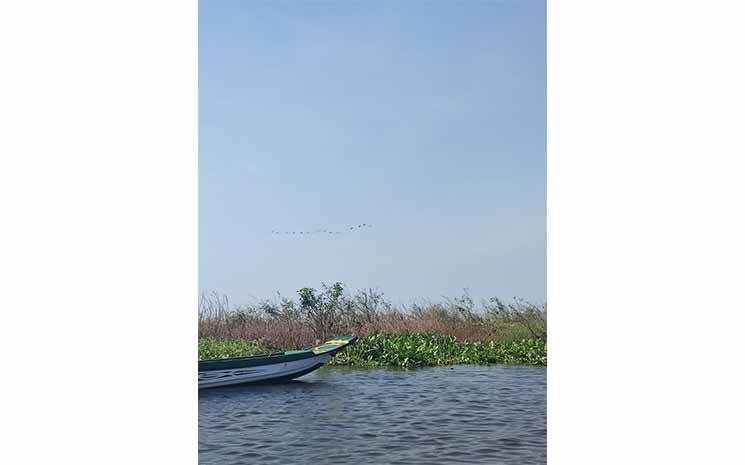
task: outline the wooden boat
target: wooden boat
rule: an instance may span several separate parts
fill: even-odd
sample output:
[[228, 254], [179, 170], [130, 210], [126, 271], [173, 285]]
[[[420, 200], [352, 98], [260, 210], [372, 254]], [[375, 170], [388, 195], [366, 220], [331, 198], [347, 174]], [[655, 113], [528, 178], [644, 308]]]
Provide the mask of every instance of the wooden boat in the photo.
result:
[[333, 338], [318, 346], [307, 349], [245, 357], [207, 360], [199, 361], [198, 374], [198, 389], [258, 382], [279, 381], [294, 379], [309, 373], [319, 368], [347, 346], [356, 343], [357, 336], [342, 336]]

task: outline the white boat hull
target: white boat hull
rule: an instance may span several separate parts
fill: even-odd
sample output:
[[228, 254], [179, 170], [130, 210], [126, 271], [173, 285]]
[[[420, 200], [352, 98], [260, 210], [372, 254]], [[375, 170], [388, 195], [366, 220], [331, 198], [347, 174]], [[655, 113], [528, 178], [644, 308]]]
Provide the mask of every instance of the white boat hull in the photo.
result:
[[289, 378], [293, 378], [301, 373], [307, 372], [312, 370], [327, 362], [332, 358], [332, 354], [322, 354], [314, 357], [282, 363], [224, 370], [216, 370], [199, 372], [198, 388], [205, 388], [226, 386], [274, 379]]

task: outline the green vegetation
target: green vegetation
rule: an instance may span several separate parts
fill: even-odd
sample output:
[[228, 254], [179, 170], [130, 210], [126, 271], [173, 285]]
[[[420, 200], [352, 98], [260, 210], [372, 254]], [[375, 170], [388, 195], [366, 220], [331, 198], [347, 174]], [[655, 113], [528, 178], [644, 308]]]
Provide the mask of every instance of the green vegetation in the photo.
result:
[[339, 365], [359, 367], [388, 367], [411, 368], [443, 365], [501, 363], [513, 364], [546, 365], [547, 361], [546, 342], [541, 340], [533, 339], [501, 343], [492, 341], [458, 342], [454, 337], [434, 334], [387, 335], [377, 334], [360, 339], [356, 345], [347, 348], [333, 358], [329, 365]]
[[211, 337], [199, 338], [198, 346], [199, 354], [199, 360], [228, 358], [235, 357], [241, 357], [265, 354], [276, 352], [278, 350], [269, 346], [260, 341], [255, 340], [251, 341], [238, 339], [219, 339]]
[[[546, 342], [538, 339], [527, 339], [519, 341], [505, 342], [485, 341], [459, 342], [454, 337], [434, 334], [415, 334], [393, 335], [375, 334], [360, 339], [355, 345], [348, 347], [333, 358], [329, 365], [360, 367], [387, 367], [408, 368], [460, 364], [481, 364], [492, 363], [523, 364], [545, 366], [547, 362]], [[200, 338], [199, 343], [199, 360], [207, 359], [246, 356], [275, 352], [283, 350], [269, 346], [260, 341], [248, 341], [232, 339]]]
[[547, 336], [546, 304], [534, 304], [518, 299], [508, 303], [495, 297], [476, 304], [465, 289], [461, 296], [434, 303], [428, 302], [394, 307], [379, 290], [365, 289], [348, 294], [341, 282], [329, 286], [324, 284], [318, 289], [305, 287], [298, 291], [298, 301], [278, 296], [278, 301], [265, 300], [253, 305], [232, 307], [224, 296], [215, 293], [202, 295], [199, 305], [199, 359], [208, 359], [255, 355], [313, 346], [333, 335], [353, 334], [361, 337], [356, 345], [347, 348], [335, 357], [329, 365], [363, 367], [391, 367], [410, 368], [467, 363], [507, 363], [545, 366], [547, 362], [546, 340]]

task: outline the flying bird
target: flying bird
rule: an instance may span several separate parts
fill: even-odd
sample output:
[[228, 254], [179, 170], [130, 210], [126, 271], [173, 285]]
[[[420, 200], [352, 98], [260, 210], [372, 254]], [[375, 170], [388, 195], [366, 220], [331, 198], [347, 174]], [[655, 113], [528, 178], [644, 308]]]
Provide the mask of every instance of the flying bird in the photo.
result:
[[281, 234], [290, 235], [288, 234], [297, 235], [304, 235], [302, 236], [321, 234], [338, 235], [360, 230], [360, 229], [365, 228], [372, 228], [373, 224], [362, 223], [364, 224], [353, 225], [345, 227], [341, 230], [318, 229], [305, 231], [287, 231], [271, 230], [271, 233], [279, 235]]

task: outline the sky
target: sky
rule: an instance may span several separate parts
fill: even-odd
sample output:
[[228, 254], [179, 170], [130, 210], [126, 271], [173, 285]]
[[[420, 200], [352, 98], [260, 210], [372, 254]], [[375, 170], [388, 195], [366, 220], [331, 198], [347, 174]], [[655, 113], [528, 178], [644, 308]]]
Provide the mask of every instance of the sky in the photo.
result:
[[[341, 281], [349, 289], [378, 288], [394, 303], [439, 301], [467, 290], [476, 299], [517, 297], [541, 303], [546, 300], [546, 54], [545, 1], [291, 1], [214, 1], [199, 3], [199, 288], [226, 294], [233, 304], [249, 304], [278, 295], [295, 298], [297, 289]], [[346, 231], [342, 234], [272, 234], [276, 231], [312, 232], [320, 229]], [[347, 229], [365, 223], [373, 227]]]

